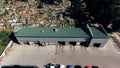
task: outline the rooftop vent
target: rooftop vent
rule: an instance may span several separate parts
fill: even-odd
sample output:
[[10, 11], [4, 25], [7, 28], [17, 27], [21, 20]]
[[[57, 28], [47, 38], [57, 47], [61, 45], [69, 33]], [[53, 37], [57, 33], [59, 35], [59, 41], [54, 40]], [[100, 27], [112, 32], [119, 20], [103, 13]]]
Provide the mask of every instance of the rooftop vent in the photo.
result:
[[44, 30], [42, 28], [41, 32], [44, 33]]
[[59, 30], [56, 28], [54, 28], [53, 31], [56, 32]]

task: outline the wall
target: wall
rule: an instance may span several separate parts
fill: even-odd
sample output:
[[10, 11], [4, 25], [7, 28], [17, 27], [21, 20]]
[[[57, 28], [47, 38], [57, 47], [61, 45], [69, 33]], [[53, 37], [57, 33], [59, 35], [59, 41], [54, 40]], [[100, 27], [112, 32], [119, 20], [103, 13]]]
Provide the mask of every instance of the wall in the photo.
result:
[[82, 41], [86, 41], [86, 38], [29, 38], [25, 37], [27, 38], [17, 37], [17, 39], [19, 42], [19, 44], [21, 40], [32, 41], [38, 41], [43, 42], [47, 41], [51, 42], [55, 42], [55, 43], [59, 41], [64, 41], [68, 42], [71, 41], [75, 41], [79, 42]]
[[89, 47], [91, 47], [95, 44], [93, 43], [101, 43], [100, 47], [103, 47], [109, 39], [110, 38], [100, 38], [102, 39], [98, 38], [93, 38], [90, 42]]

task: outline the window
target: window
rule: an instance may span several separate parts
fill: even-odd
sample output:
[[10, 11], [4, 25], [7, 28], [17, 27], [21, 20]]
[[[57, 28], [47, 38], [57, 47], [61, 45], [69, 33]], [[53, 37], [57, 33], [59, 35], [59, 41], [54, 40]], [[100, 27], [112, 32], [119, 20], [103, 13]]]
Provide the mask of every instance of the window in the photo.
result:
[[27, 41], [23, 41], [23, 44], [25, 44], [29, 45], [29, 42]]
[[69, 42], [70, 45], [76, 45], [76, 42]]

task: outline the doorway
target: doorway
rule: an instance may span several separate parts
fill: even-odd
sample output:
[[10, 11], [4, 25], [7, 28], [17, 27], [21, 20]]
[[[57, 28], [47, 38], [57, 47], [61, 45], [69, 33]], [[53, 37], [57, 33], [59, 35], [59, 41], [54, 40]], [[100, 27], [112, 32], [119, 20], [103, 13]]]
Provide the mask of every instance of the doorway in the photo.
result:
[[72, 42], [74, 41], [68, 43], [71, 45], [76, 45], [76, 42]]
[[85, 40], [84, 42], [80, 42], [80, 45], [86, 47], [88, 47], [87, 42]]
[[94, 43], [93, 46], [96, 47], [100, 47], [101, 43]]
[[58, 44], [61, 45], [65, 45], [65, 41], [58, 41]]

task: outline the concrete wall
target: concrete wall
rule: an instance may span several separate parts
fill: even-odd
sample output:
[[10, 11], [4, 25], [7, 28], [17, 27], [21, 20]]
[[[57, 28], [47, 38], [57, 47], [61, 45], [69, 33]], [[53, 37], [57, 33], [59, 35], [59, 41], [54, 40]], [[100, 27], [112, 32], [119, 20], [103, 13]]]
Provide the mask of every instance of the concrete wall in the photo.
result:
[[90, 42], [89, 47], [91, 47], [95, 44], [93, 43], [101, 43], [100, 47], [103, 47], [109, 39], [110, 38], [102, 38], [104, 39], [100, 38], [102, 39], [98, 38], [93, 38]]

